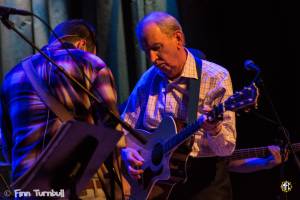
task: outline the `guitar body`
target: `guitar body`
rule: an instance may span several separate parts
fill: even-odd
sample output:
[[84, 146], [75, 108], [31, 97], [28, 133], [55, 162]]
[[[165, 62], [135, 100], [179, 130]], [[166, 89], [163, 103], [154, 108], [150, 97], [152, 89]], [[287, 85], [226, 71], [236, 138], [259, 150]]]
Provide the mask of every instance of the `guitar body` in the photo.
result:
[[172, 117], [166, 117], [161, 123], [159, 127], [152, 133], [151, 133], [142, 130], [138, 130], [145, 135], [148, 141], [146, 145], [142, 145], [139, 143], [130, 135], [127, 136], [127, 140], [128, 146], [137, 150], [143, 157], [145, 161], [143, 166], [141, 167], [144, 171], [142, 178], [140, 180], [136, 180], [128, 176], [126, 177], [131, 186], [131, 191], [132, 199], [142, 200], [145, 199], [151, 199], [155, 198], [166, 199], [168, 198], [169, 194], [176, 183], [180, 182], [185, 181], [186, 174], [185, 167], [188, 156], [190, 152], [188, 149], [184, 150], [180, 149], [166, 153], [163, 152], [162, 144], [169, 138], [173, 137], [177, 132], [176, 123]]

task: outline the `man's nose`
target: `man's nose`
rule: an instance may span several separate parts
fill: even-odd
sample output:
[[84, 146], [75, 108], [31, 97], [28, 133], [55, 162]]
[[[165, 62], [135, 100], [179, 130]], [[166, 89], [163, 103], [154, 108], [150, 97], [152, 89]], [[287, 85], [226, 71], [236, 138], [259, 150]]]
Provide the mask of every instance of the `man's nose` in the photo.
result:
[[158, 59], [158, 55], [157, 52], [153, 51], [150, 51], [149, 54], [150, 61], [153, 63]]

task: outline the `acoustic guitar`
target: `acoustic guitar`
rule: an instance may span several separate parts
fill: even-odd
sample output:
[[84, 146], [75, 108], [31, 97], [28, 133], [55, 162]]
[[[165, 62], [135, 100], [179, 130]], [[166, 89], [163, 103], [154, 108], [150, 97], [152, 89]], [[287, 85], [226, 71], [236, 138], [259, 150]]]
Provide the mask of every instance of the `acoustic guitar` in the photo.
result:
[[187, 126], [178, 133], [175, 120], [169, 116], [163, 119], [158, 128], [154, 132], [150, 133], [143, 130], [138, 131], [145, 136], [148, 142], [144, 145], [140, 143], [133, 137], [129, 133], [127, 138], [128, 146], [137, 150], [143, 157], [145, 161], [142, 167], [141, 167], [144, 171], [141, 179], [137, 180], [128, 175], [126, 177], [131, 186], [131, 198], [139, 200], [149, 199], [151, 191], [157, 182], [163, 182], [171, 188], [173, 188], [177, 183], [186, 181], [186, 162], [190, 152], [189, 150], [185, 151], [179, 150], [179, 146], [192, 136], [196, 131], [200, 129], [206, 119], [207, 120], [211, 121], [221, 120], [224, 112], [227, 111], [235, 111], [241, 109], [249, 108], [250, 106], [257, 105], [258, 93], [259, 95], [258, 89], [253, 82], [250, 86], [246, 87], [242, 90], [235, 93], [223, 102], [214, 107], [206, 116], [202, 115], [193, 123]]

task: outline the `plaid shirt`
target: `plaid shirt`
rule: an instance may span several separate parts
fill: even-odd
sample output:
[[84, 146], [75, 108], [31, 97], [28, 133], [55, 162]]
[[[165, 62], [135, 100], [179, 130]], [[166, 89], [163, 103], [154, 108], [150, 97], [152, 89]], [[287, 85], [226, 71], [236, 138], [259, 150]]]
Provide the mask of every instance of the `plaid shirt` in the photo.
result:
[[[188, 94], [187, 87], [189, 79], [198, 79], [195, 60], [192, 54], [188, 52], [187, 59], [182, 72], [181, 76], [171, 82], [157, 67], [153, 66], [145, 72], [135, 87], [128, 100], [127, 105], [122, 115], [124, 120], [136, 128], [150, 131], [157, 128], [164, 116], [169, 115], [181, 121], [187, 121], [187, 116]], [[203, 157], [219, 155], [220, 156], [230, 155], [233, 151], [235, 147], [236, 138], [235, 121], [235, 112], [225, 111], [221, 130], [217, 136], [211, 136], [201, 129], [195, 134], [195, 141], [192, 149], [191, 156], [196, 157]], [[202, 70], [198, 108], [197, 116], [199, 117], [203, 114], [201, 112], [204, 104], [210, 104], [214, 105], [227, 99], [233, 93], [231, 80], [228, 71], [221, 67], [205, 60], [202, 60]], [[226, 90], [224, 96], [220, 97], [214, 97], [221, 87]]]
[[[48, 108], [39, 97], [24, 72], [21, 64], [18, 64], [7, 74], [2, 85], [1, 98], [1, 103], [2, 107], [0, 116], [3, 139], [3, 146], [8, 158], [12, 160], [12, 179], [14, 180], [27, 171], [47, 144], [54, 135], [62, 123]], [[72, 76], [94, 94], [98, 92], [108, 104], [112, 110], [116, 111], [116, 94], [113, 77], [111, 72], [100, 58], [90, 53], [76, 49], [69, 50], [79, 65], [79, 67], [67, 53], [59, 44], [51, 44], [51, 46], [47, 46], [43, 49], [57, 64], [61, 66]], [[73, 113], [76, 119], [90, 123], [94, 123], [93, 115], [95, 110], [92, 102], [86, 94], [53, 66], [40, 55], [35, 55], [30, 57], [38, 73], [46, 83], [48, 83], [51, 94], [59, 100], [66, 108], [69, 112]]]

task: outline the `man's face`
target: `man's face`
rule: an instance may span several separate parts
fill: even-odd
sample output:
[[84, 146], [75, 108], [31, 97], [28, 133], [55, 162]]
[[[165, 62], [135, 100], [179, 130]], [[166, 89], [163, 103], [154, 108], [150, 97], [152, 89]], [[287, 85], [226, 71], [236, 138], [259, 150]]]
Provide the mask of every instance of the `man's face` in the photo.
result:
[[142, 47], [146, 54], [153, 64], [157, 67], [171, 79], [175, 78], [180, 75], [181, 71], [182, 71], [183, 65], [180, 61], [179, 56], [184, 51], [180, 51], [180, 48], [183, 48], [183, 44], [178, 39], [176, 33], [170, 36], [162, 32], [157, 25], [153, 23], [149, 23], [144, 26], [142, 36]]

